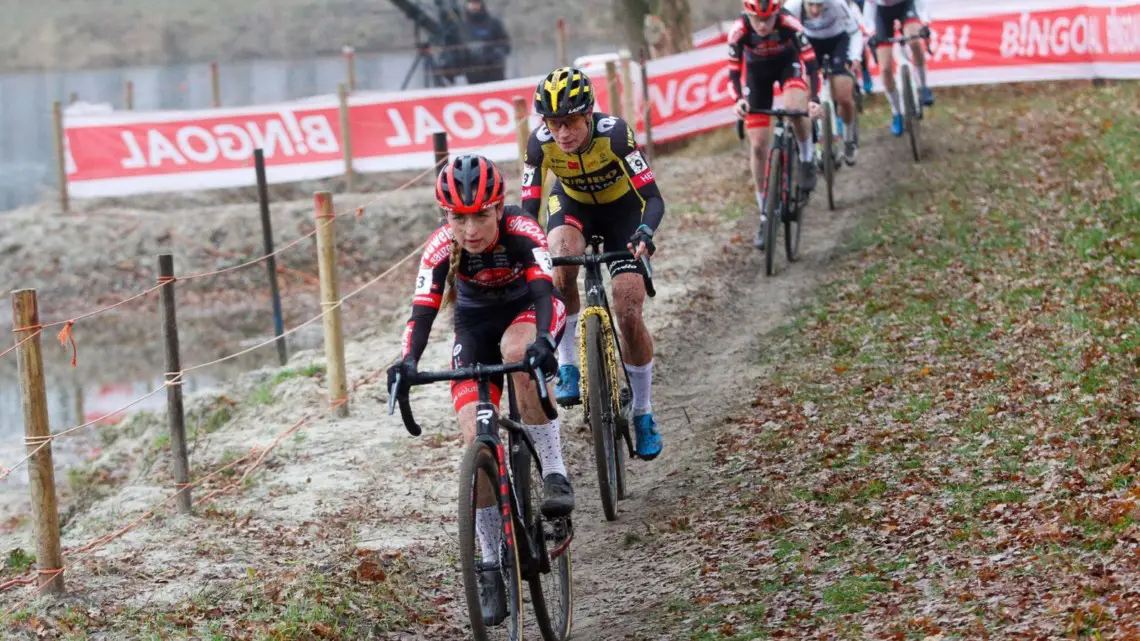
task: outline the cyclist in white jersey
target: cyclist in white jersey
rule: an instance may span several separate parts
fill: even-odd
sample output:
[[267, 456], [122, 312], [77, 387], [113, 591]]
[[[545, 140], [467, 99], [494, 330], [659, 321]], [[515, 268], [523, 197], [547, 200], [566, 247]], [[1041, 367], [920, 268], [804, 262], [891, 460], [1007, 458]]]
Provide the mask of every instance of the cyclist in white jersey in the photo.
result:
[[854, 84], [863, 56], [863, 39], [858, 18], [845, 0], [789, 0], [785, 9], [800, 21], [822, 69], [825, 55], [830, 59], [831, 89], [836, 105], [844, 139], [846, 162], [850, 165], [855, 164], [856, 148], [855, 131], [851, 124], [855, 116]]
[[[865, 23], [876, 32], [872, 39], [872, 47], [876, 53], [882, 79], [892, 110], [892, 133], [896, 136], [903, 135], [903, 122], [901, 104], [894, 76], [892, 45], [886, 41], [894, 36], [894, 23], [898, 20], [902, 25], [904, 34], [910, 36], [921, 34], [928, 39], [930, 30], [924, 25], [925, 8], [921, 0], [866, 0], [864, 7]], [[911, 47], [913, 62], [918, 75], [920, 96], [924, 105], [929, 106], [934, 105], [934, 96], [927, 84], [924, 40], [914, 40], [909, 43]]]

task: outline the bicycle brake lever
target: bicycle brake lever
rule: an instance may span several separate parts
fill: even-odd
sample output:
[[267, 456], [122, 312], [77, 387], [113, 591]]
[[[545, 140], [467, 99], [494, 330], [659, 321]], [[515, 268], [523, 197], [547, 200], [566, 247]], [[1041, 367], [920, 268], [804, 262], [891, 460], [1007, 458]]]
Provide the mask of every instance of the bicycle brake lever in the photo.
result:
[[655, 297], [656, 293], [652, 278], [652, 269], [647, 256], [643, 255], [640, 260], [646, 271], [645, 283], [646, 287], [646, 292], [649, 297]]
[[394, 415], [397, 397], [397, 393], [401, 380], [401, 374], [397, 374], [396, 379], [389, 390], [388, 413], [390, 416]]

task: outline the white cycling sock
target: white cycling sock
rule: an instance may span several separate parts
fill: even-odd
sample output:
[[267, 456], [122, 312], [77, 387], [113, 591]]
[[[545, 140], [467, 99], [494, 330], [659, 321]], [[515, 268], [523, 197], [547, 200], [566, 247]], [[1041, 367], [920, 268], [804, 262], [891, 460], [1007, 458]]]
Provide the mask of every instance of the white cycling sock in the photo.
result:
[[810, 143], [810, 137], [809, 140], [799, 141], [800, 160], [803, 162], [808, 162], [813, 160], [814, 156], [814, 144]]
[[897, 115], [901, 114], [901, 108], [900, 101], [897, 89], [896, 90], [887, 92], [887, 95], [893, 115]]
[[475, 520], [477, 538], [481, 549], [482, 560], [487, 563], [499, 563], [499, 550], [502, 538], [502, 521], [497, 507], [476, 508]]
[[577, 338], [579, 314], [575, 313], [567, 316], [566, 327], [558, 346], [558, 358], [560, 365], [579, 365]]
[[920, 86], [924, 88], [927, 87], [926, 67], [925, 64], [920, 66], [916, 65]]
[[845, 122], [843, 123], [844, 129], [844, 133], [843, 137], [846, 142], [850, 142], [854, 140], [854, 129], [850, 123]]
[[756, 194], [757, 202], [760, 209], [762, 211], [764, 210], [766, 197], [765, 198], [765, 193], [761, 191], [757, 191]]
[[567, 472], [563, 459], [561, 448], [559, 419], [544, 425], [524, 425], [534, 444], [539, 456], [544, 478], [556, 473], [566, 476]]
[[641, 366], [624, 365], [629, 376], [632, 389], [632, 403], [634, 416], [652, 413], [651, 396], [653, 361], [651, 360], [648, 364]]

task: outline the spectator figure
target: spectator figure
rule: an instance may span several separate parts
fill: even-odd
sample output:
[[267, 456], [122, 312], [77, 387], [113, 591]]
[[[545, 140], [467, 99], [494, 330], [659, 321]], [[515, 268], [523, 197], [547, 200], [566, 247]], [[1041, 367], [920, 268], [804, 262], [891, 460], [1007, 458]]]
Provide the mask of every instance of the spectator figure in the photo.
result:
[[510, 39], [499, 19], [490, 15], [487, 11], [484, 0], [467, 0], [464, 24], [464, 33], [468, 51], [466, 76], [469, 84], [491, 82], [505, 79], [506, 58], [511, 52]]

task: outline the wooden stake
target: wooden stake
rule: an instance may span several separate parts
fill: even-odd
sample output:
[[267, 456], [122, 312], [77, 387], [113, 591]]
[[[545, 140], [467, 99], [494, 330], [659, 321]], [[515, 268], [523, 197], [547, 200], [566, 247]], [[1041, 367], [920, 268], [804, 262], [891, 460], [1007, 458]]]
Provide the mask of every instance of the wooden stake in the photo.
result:
[[557, 22], [557, 49], [558, 67], [564, 67], [569, 65], [568, 57], [567, 36], [565, 21], [560, 18]]
[[76, 104], [79, 100], [79, 96], [78, 92], [70, 92], [69, 99], [69, 104]]
[[[27, 453], [37, 452], [28, 460], [28, 470], [34, 533], [37, 553], [38, 584], [43, 592], [61, 594], [64, 590], [63, 574], [51, 573], [63, 569], [60, 542], [60, 530], [55, 486], [49, 421], [40, 337], [36, 336], [17, 349], [17, 356]], [[28, 330], [14, 332], [16, 343], [22, 341], [39, 328], [38, 302], [35, 289], [12, 291], [13, 328]]]
[[335, 256], [335, 236], [334, 232], [335, 218], [331, 193], [327, 191], [315, 192], [315, 213], [317, 229], [318, 266], [319, 270], [322, 309], [327, 312], [323, 318], [330, 402], [341, 402], [336, 411], [339, 417], [348, 417], [348, 399], [340, 309]]
[[352, 157], [352, 151], [348, 96], [348, 89], [345, 83], [339, 83], [338, 88], [338, 94], [340, 118], [341, 140], [345, 169], [344, 177], [345, 177], [346, 191], [353, 191], [354, 175]]
[[612, 60], [608, 60], [605, 64], [607, 87], [608, 101], [607, 114], [620, 117], [620, 91], [616, 67], [616, 63]]
[[134, 110], [134, 90], [133, 81], [127, 80], [124, 86], [124, 105], [126, 110]]
[[433, 147], [435, 167], [437, 176], [443, 169], [449, 160], [449, 150], [447, 134], [445, 131], [438, 131], [433, 133]]
[[158, 255], [159, 276], [162, 283], [161, 294], [161, 313], [165, 348], [167, 392], [167, 404], [174, 477], [179, 491], [177, 498], [180, 512], [190, 514], [192, 504], [189, 483], [189, 468], [186, 444], [182, 387], [181, 379], [173, 384], [168, 384], [179, 377], [181, 371], [178, 329], [176, 320], [173, 257], [169, 254]]
[[213, 107], [217, 108], [221, 106], [220, 87], [220, 77], [219, 66], [217, 62], [212, 62], [210, 65], [211, 83], [212, 89], [212, 100]]
[[644, 148], [647, 161], [653, 163], [654, 147], [651, 118], [651, 107], [649, 87], [648, 64], [646, 51], [644, 49], [640, 52], [642, 96], [642, 106], [645, 137], [645, 143]]
[[342, 51], [345, 59], [346, 67], [346, 81], [350, 92], [355, 91], [356, 87], [355, 60], [355, 54], [353, 46], [345, 45]]
[[636, 129], [636, 121], [637, 115], [635, 109], [632, 69], [631, 68], [631, 56], [629, 51], [623, 49], [619, 54], [620, 62], [620, 66], [622, 118], [632, 127]]
[[57, 166], [57, 179], [61, 208], [64, 213], [69, 212], [69, 198], [66, 166], [65, 135], [62, 105], [59, 101], [53, 101], [54, 138]]

